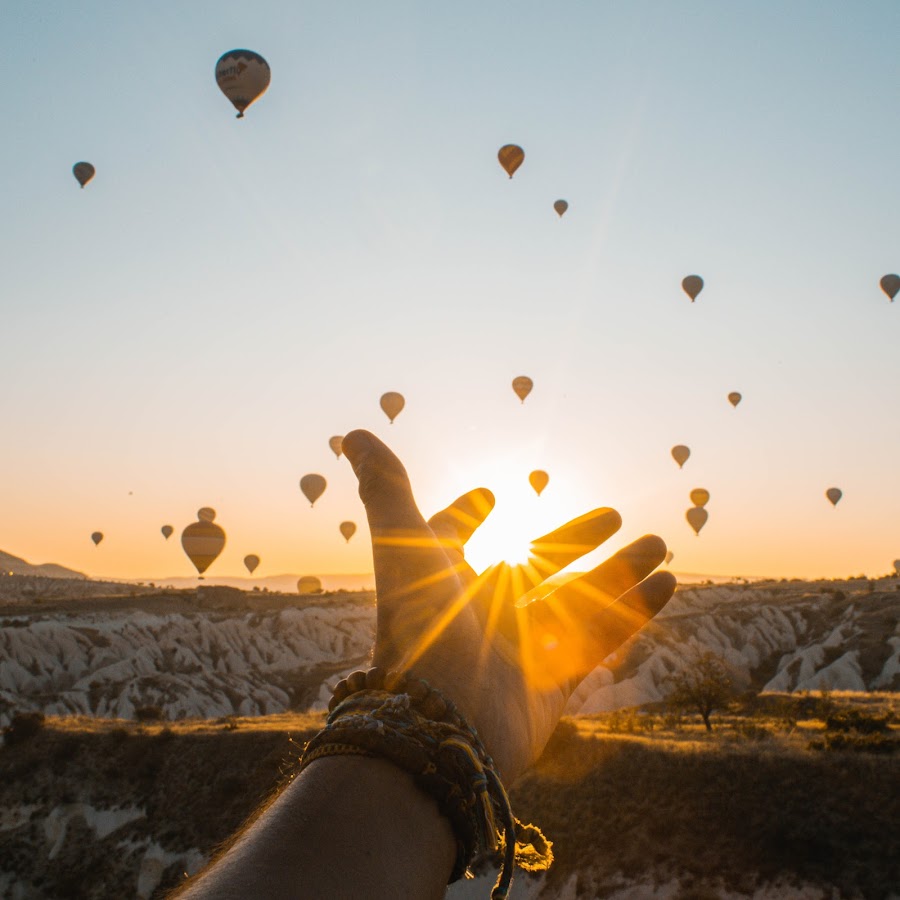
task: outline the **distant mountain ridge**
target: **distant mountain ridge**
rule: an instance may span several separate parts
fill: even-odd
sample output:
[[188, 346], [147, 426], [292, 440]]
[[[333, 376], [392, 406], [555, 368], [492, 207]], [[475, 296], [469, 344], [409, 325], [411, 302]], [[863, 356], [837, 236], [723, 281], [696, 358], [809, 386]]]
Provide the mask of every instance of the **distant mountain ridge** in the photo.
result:
[[83, 580], [87, 578], [86, 574], [52, 563], [34, 565], [21, 558], [0, 550], [0, 574], [6, 574], [75, 579]]

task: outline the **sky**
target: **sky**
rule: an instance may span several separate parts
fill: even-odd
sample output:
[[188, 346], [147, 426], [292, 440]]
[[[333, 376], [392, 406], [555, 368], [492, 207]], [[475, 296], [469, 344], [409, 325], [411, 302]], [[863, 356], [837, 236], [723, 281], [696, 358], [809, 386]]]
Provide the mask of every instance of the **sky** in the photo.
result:
[[[0, 417], [0, 549], [35, 562], [56, 562], [106, 579], [191, 575], [177, 536], [203, 506], [214, 506], [229, 543], [208, 574], [241, 575], [244, 554], [262, 557], [256, 575], [371, 572], [368, 530], [350, 466], [330, 451], [327, 438], [360, 427], [374, 431], [402, 457], [426, 517], [475, 485], [494, 489], [499, 505], [470, 548], [477, 569], [591, 507], [615, 506], [625, 522], [607, 551], [648, 532], [660, 533], [674, 553], [674, 571], [784, 577], [883, 575], [900, 555], [899, 309], [878, 289], [881, 275], [900, 270], [898, 3], [672, 2], [256, 2], [56, 3], [11, 1], [6, 5], [0, 186], [7, 213], [0, 221]], [[238, 120], [212, 75], [219, 55], [240, 46], [262, 53], [273, 70], [270, 89]], [[709, 519], [698, 538], [684, 519], [695, 486], [710, 490]], [[298, 479], [311, 471], [325, 475], [329, 488], [312, 509], [300, 494]], [[496, 160], [506, 143], [522, 145], [526, 161], [510, 181]], [[407, 407], [391, 426], [377, 404], [385, 391], [403, 392]], [[80, 191], [70, 169], [80, 159], [94, 163], [98, 175]], [[681, 278], [696, 272], [706, 283], [695, 304], [680, 289]], [[534, 378], [534, 392], [521, 405], [509, 385], [520, 374]], [[550, 485], [538, 499], [526, 479], [538, 467], [550, 473]], [[688, 444], [692, 456], [680, 471], [669, 455], [673, 444]], [[337, 531], [344, 519], [360, 525], [349, 545]], [[845, 492], [836, 508], [824, 496], [832, 485]], [[551, 205], [561, 197], [571, 205], [561, 220]]]

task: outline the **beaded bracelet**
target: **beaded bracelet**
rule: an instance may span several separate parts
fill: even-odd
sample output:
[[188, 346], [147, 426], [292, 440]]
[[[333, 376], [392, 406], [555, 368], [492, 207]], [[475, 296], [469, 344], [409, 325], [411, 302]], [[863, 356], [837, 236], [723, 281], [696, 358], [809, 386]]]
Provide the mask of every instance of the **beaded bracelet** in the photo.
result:
[[450, 821], [457, 843], [456, 861], [448, 883], [465, 876], [477, 854], [503, 852], [499, 876], [491, 895], [492, 900], [507, 900], [515, 863], [529, 871], [547, 869], [552, 861], [552, 845], [535, 826], [521, 824], [511, 813], [509, 798], [475, 729], [470, 726], [454, 704], [426, 682], [402, 672], [386, 671], [378, 668], [354, 672], [335, 686], [325, 727], [306, 745], [301, 760], [300, 771], [316, 759], [338, 755], [358, 755], [383, 757], [411, 774], [416, 784], [435, 799], [441, 812]]

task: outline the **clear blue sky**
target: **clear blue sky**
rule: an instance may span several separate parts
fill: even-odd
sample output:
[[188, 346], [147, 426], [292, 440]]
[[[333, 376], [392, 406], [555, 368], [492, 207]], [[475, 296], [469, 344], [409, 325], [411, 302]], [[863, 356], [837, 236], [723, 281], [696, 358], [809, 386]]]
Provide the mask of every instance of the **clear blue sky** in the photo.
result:
[[[361, 572], [371, 567], [364, 526], [348, 547], [336, 532], [341, 519], [364, 520], [347, 464], [332, 457], [326, 439], [359, 426], [373, 428], [404, 456], [426, 513], [479, 482], [495, 488], [513, 521], [538, 533], [592, 505], [614, 504], [624, 514], [623, 540], [653, 529], [671, 544], [677, 570], [732, 574], [829, 575], [885, 572], [900, 554], [899, 300], [892, 305], [877, 287], [881, 275], [899, 270], [900, 3], [627, 3], [24, 3], [4, 7], [4, 141], [0, 144], [2, 344], [0, 549], [109, 576], [189, 574], [176, 540], [161, 542], [159, 524], [186, 525], [199, 505], [215, 505], [230, 541], [214, 572], [237, 573], [245, 552], [263, 557], [259, 575], [284, 571]], [[270, 91], [239, 122], [212, 78], [217, 56], [237, 46], [261, 52], [273, 68]], [[691, 487], [710, 489], [709, 523], [697, 539], [683, 520]], [[300, 475], [314, 470], [329, 478], [329, 490], [311, 511], [296, 489]], [[496, 163], [496, 150], [509, 141], [524, 146], [526, 162], [510, 182]], [[408, 407], [391, 427], [376, 405], [387, 389], [404, 392]], [[524, 481], [532, 467], [549, 470], [552, 484], [538, 502]], [[518, 373], [533, 376], [536, 390], [522, 408], [508, 386]], [[679, 289], [684, 274], [701, 273], [707, 286], [693, 306]], [[96, 180], [80, 192], [70, 170], [82, 158], [97, 166]], [[694, 455], [681, 472], [667, 455], [674, 443], [688, 443]], [[823, 497], [833, 484], [846, 494], [836, 510]], [[561, 222], [551, 208], [560, 196], [571, 204]], [[745, 395], [737, 411], [724, 398], [734, 389]], [[108, 536], [96, 550], [87, 538], [97, 528]]]

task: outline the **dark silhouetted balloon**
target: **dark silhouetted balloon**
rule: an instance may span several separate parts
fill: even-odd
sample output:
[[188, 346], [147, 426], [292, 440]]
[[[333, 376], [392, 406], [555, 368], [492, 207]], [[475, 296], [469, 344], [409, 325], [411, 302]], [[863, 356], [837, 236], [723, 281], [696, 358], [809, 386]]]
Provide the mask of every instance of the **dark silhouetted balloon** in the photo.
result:
[[682, 282], [682, 287], [685, 292], [693, 302], [702, 290], [704, 286], [703, 279], [697, 275], [687, 275]]
[[392, 425], [394, 420], [404, 408], [405, 402], [403, 395], [397, 392], [386, 392], [380, 399], [380, 406], [389, 419]]
[[297, 583], [298, 594], [313, 594], [322, 592], [322, 583], [316, 576], [304, 576], [299, 579]]
[[326, 479], [322, 476], [318, 474], [307, 474], [302, 477], [299, 482], [301, 491], [310, 502], [311, 506], [314, 506], [315, 502], [325, 491], [327, 484]]
[[351, 521], [345, 521], [340, 523], [339, 528], [340, 532], [348, 543], [357, 530], [357, 527], [355, 523]]
[[700, 488], [695, 488], [690, 493], [690, 499], [693, 504], [698, 507], [704, 507], [711, 497], [707, 490]]
[[691, 451], [686, 445], [676, 445], [671, 450], [671, 454], [673, 458], [677, 463], [681, 469], [690, 456]]
[[74, 176], [79, 183], [82, 189], [95, 177], [95, 169], [93, 165], [88, 162], [81, 161], [76, 163], [73, 167], [73, 172]]
[[329, 438], [329, 444], [330, 448], [337, 458], [340, 458], [342, 454], [342, 448], [343, 436], [337, 435]]
[[738, 392], [732, 392], [728, 394], [728, 399], [732, 406], [736, 408], [742, 400], [742, 395]]
[[524, 151], [518, 145], [512, 144], [507, 144], [500, 148], [498, 152], [498, 160], [511, 179], [515, 172], [521, 165], [524, 160]]
[[512, 387], [515, 393], [523, 404], [533, 388], [533, 382], [531, 378], [527, 376], [518, 376], [512, 380]]
[[197, 517], [199, 521], [212, 522], [216, 519], [216, 510], [210, 507], [202, 507], [197, 512]]
[[260, 564], [260, 559], [257, 555], [251, 554], [246, 556], [243, 561], [245, 566], [251, 575]]
[[91, 539], [95, 545], [99, 545], [99, 543], [104, 539], [104, 534], [98, 531], [91, 534]]
[[702, 507], [693, 507], [687, 511], [686, 516], [688, 522], [697, 536], [706, 523], [708, 518], [708, 513], [706, 509]]
[[215, 72], [216, 82], [220, 89], [238, 111], [237, 118], [242, 118], [246, 109], [265, 92], [270, 83], [271, 77], [270, 67], [264, 58], [255, 52], [244, 49], [236, 49], [223, 54], [216, 63]]
[[882, 289], [892, 302], [900, 290], [900, 277], [896, 274], [885, 274], [880, 280], [880, 285]]
[[831, 503], [835, 507], [842, 497], [842, 492], [840, 488], [832, 487], [825, 492], [827, 498]]
[[554, 210], [555, 210], [560, 218], [564, 215], [567, 210], [569, 205], [567, 201], [560, 199], [555, 201], [553, 205]]
[[165, 539], [168, 540], [174, 532], [173, 526], [169, 525], [165, 525], [161, 527], [161, 532]]
[[895, 570], [898, 575], [900, 575], [900, 559], [893, 561], [893, 565]]
[[547, 486], [549, 482], [549, 477], [548, 473], [542, 470], [535, 470], [530, 473], [528, 477], [531, 486], [539, 497], [543, 491]]
[[198, 520], [185, 528], [181, 536], [182, 546], [186, 554], [201, 576], [222, 552], [226, 542], [225, 532], [220, 526], [211, 521]]

